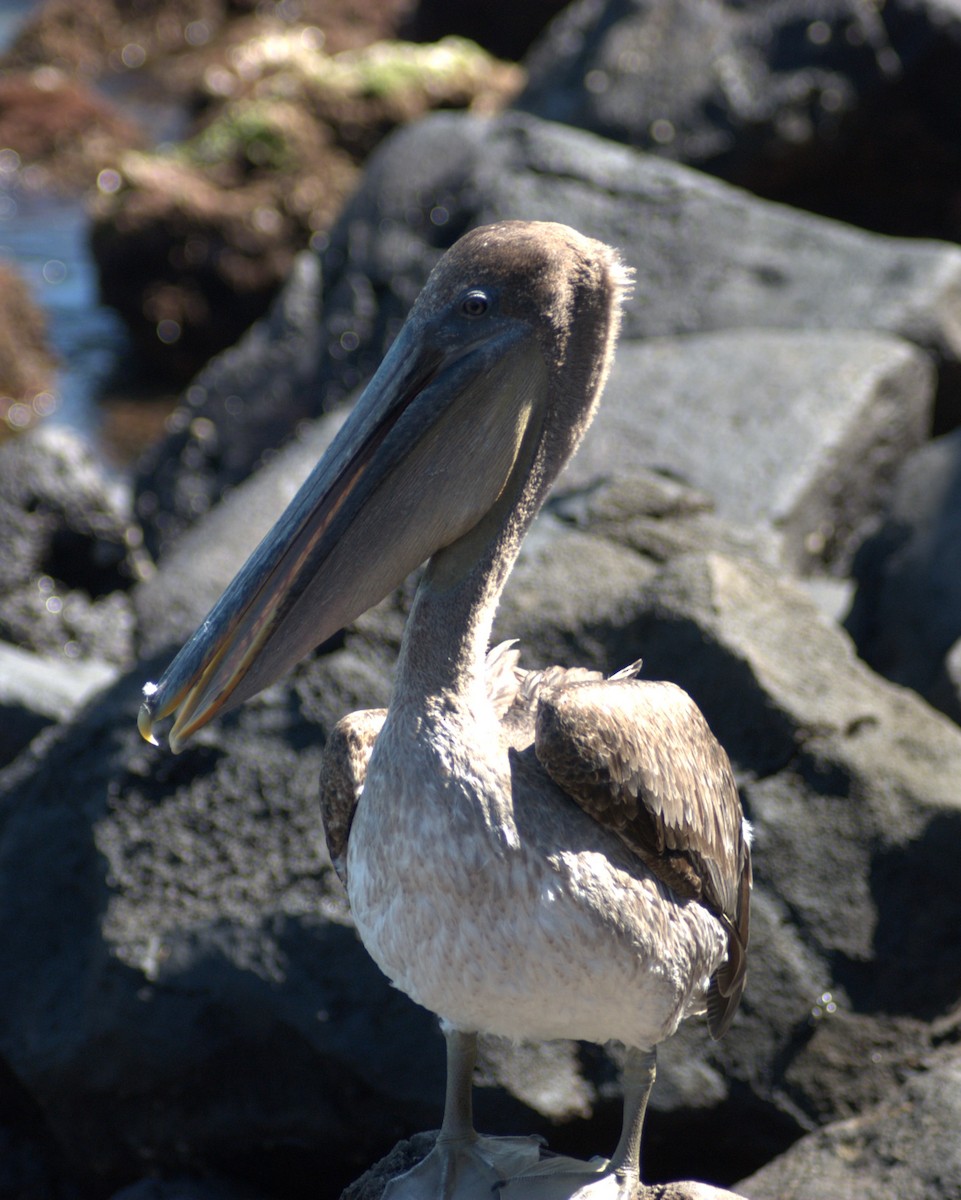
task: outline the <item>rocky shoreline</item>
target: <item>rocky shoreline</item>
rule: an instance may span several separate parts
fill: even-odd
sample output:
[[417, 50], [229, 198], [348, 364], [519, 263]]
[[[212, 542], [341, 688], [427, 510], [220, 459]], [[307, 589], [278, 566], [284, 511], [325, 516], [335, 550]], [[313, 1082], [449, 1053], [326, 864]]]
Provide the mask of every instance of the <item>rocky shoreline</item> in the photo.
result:
[[[366, 157], [354, 191], [313, 246], [294, 250], [268, 312], [192, 379], [164, 439], [147, 450], [125, 488], [72, 436], [41, 424], [0, 447], [0, 1196], [335, 1198], [398, 1143], [436, 1128], [443, 1091], [443, 1048], [432, 1018], [387, 986], [358, 943], [318, 825], [317, 774], [323, 739], [343, 712], [386, 703], [410, 583], [255, 701], [206, 730], [176, 759], [139, 741], [135, 723], [140, 691], [191, 632], [326, 446], [439, 255], [466, 229], [509, 216], [563, 221], [619, 247], [637, 275], [616, 364], [596, 423], [528, 539], [498, 615], [495, 638], [519, 637], [526, 667], [558, 662], [612, 670], [641, 657], [647, 677], [672, 679], [691, 692], [731, 757], [757, 840], [750, 977], [741, 1013], [721, 1044], [694, 1021], [661, 1050], [644, 1151], [649, 1180], [699, 1179], [752, 1200], [900, 1197], [938, 1200], [961, 1193], [956, 1145], [961, 1096], [961, 895], [954, 876], [961, 845], [961, 256], [957, 201], [961, 193], [961, 20], [936, 3], [632, 4], [575, 4], [546, 29], [523, 63], [527, 88], [503, 111], [436, 111], [402, 123]], [[541, 1132], [557, 1150], [592, 1155], [615, 1143], [619, 1114], [615, 1062], [595, 1046], [488, 1041], [480, 1063], [477, 1122], [491, 1132]], [[347, 1193], [379, 1195], [383, 1170]]]

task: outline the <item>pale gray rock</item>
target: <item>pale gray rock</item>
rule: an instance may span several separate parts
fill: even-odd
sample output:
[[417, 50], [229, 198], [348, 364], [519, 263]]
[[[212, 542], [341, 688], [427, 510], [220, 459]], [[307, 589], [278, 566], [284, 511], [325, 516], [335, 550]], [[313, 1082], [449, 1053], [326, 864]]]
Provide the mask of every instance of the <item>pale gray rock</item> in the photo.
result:
[[961, 249], [941, 243], [882, 237], [765, 201], [693, 170], [590, 135], [517, 113], [491, 118], [441, 112], [387, 138], [372, 158], [361, 186], [332, 233], [325, 259], [324, 319], [330, 329], [354, 331], [358, 348], [341, 362], [328, 359], [321, 368], [332, 398], [346, 395], [374, 369], [435, 261], [468, 227], [516, 217], [562, 221], [619, 247], [637, 275], [634, 293], [625, 313], [625, 339], [738, 328], [885, 331], [934, 351], [939, 360], [956, 361], [961, 351]]
[[574, 484], [593, 475], [621, 473], [641, 464], [680, 476], [713, 497], [720, 515], [740, 524], [773, 528], [782, 535], [786, 563], [798, 571], [824, 560], [843, 563], [888, 494], [894, 473], [905, 454], [920, 444], [930, 426], [934, 376], [927, 357], [905, 341], [885, 335], [854, 332], [788, 332], [754, 329], [622, 343], [591, 435], [564, 477]]
[[0, 765], [6, 765], [45, 726], [68, 719], [94, 695], [118, 677], [117, 667], [91, 659], [75, 661], [63, 657], [57, 658], [41, 656], [0, 642]]
[[874, 1108], [809, 1134], [784, 1154], [738, 1185], [738, 1191], [750, 1200], [821, 1200], [828, 1196], [835, 1200], [941, 1200], [961, 1193], [961, 1154], [957, 1132], [961, 1125], [961, 1055], [953, 1047], [926, 1062], [923, 1069]]
[[[636, 285], [625, 315], [625, 344], [643, 339], [740, 329], [807, 331], [826, 335], [819, 366], [826, 369], [834, 334], [856, 330], [893, 334], [933, 354], [941, 388], [961, 356], [961, 249], [929, 241], [884, 238], [764, 201], [686, 167], [521, 113], [491, 118], [441, 112], [396, 133], [374, 153], [357, 193], [334, 228], [322, 261], [322, 293], [315, 265], [301, 264], [268, 322], [205, 371], [176, 420], [180, 427], [139, 472], [136, 507], [151, 546], [167, 545], [247, 474], [265, 453], [293, 435], [300, 421], [345, 404], [376, 369], [438, 257], [468, 228], [514, 216], [559, 220], [619, 247], [636, 273]], [[271, 399], [260, 416], [268, 380]]]

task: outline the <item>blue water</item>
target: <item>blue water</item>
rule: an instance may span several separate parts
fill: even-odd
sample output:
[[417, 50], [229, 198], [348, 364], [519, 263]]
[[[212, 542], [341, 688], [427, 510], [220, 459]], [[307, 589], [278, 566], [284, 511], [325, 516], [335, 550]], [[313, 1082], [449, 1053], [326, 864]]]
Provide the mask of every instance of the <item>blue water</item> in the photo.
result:
[[55, 390], [59, 403], [53, 420], [76, 430], [95, 443], [100, 419], [96, 401], [127, 348], [127, 338], [120, 317], [99, 303], [96, 271], [87, 247], [87, 218], [81, 202], [20, 191], [0, 185], [0, 258], [13, 264], [29, 285], [35, 299], [46, 315], [48, 340], [61, 363]]
[[[55, 387], [57, 406], [49, 420], [79, 432], [95, 449], [103, 450], [105, 411], [101, 403], [108, 383], [131, 352], [124, 324], [116, 313], [99, 302], [97, 272], [88, 247], [88, 220], [84, 200], [28, 190], [20, 186], [11, 149], [0, 146], [0, 259], [10, 264], [25, 278], [46, 317], [48, 341], [61, 363]], [[140, 122], [157, 141], [177, 136], [185, 118], [168, 102], [151, 95], [130, 76], [104, 81], [109, 93], [120, 94], [123, 110]], [[0, 49], [9, 45], [33, 4], [19, 0], [0, 0]]]
[[35, 5], [29, 0], [0, 0], [0, 49], [9, 46], [23, 18]]

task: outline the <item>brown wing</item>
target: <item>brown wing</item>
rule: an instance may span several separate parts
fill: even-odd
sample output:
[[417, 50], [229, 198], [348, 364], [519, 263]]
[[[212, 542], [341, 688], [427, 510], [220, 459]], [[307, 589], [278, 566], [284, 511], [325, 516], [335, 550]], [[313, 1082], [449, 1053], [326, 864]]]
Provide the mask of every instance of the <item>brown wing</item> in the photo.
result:
[[342, 882], [347, 885], [347, 850], [350, 827], [366, 777], [368, 763], [373, 746], [387, 715], [387, 709], [359, 710], [342, 718], [334, 728], [325, 746], [320, 775], [320, 805], [328, 851], [333, 865]]
[[599, 672], [583, 668], [565, 668], [554, 666], [528, 672], [517, 667], [517, 683], [511, 704], [501, 715], [502, 728], [509, 744], [519, 751], [534, 743], [537, 709], [542, 698], [554, 695], [558, 690], [571, 684], [591, 681], [602, 682], [605, 677]]
[[535, 740], [536, 757], [550, 776], [594, 819], [614, 831], [679, 898], [699, 900], [719, 918], [728, 931], [728, 956], [710, 983], [707, 1020], [713, 1037], [720, 1038], [729, 1026], [744, 987], [749, 925], [749, 900], [752, 878], [749, 846], [745, 838], [741, 805], [729, 761], [691, 697], [673, 684], [624, 678], [624, 673], [610, 680], [569, 683], [543, 692], [537, 710]]

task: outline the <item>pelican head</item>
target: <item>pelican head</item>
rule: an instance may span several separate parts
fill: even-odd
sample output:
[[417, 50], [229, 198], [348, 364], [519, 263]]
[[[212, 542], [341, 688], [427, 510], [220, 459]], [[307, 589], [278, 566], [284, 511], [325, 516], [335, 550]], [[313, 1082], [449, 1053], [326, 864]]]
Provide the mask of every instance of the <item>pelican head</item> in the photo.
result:
[[265, 688], [326, 639], [384, 597], [429, 557], [438, 571], [454, 578], [485, 556], [498, 579], [506, 575], [521, 537], [590, 422], [610, 365], [628, 275], [611, 248], [553, 223], [505, 222], [471, 231], [440, 259], [400, 333], [339, 434], [292, 502], [156, 685], [147, 683], [138, 726], [149, 741], [156, 721], [175, 715], [168, 742], [175, 752], [204, 724]]

